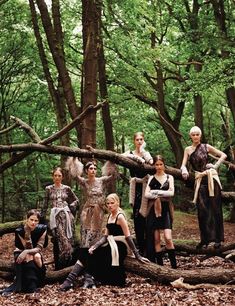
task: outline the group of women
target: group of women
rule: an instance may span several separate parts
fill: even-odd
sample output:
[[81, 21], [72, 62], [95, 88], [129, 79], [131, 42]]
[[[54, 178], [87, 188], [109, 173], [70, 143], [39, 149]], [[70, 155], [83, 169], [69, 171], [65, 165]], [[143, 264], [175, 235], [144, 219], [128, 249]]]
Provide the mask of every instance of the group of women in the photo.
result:
[[[137, 247], [133, 241], [124, 212], [120, 207], [120, 200], [117, 194], [111, 193], [105, 199], [106, 184], [116, 178], [115, 168], [110, 165], [100, 178], [96, 176], [97, 169], [95, 162], [91, 161], [86, 164], [84, 168], [87, 178], [82, 177], [83, 165], [76, 159], [70, 158], [67, 163], [67, 169], [75, 177], [82, 188], [86, 199], [81, 212], [80, 221], [81, 244], [76, 255], [76, 262], [71, 272], [59, 289], [65, 291], [73, 287], [77, 276], [81, 274], [85, 275], [84, 288], [95, 287], [97, 283], [124, 286], [125, 282], [124, 259], [128, 252], [132, 252], [137, 259], [143, 263], [151, 261], [163, 266], [163, 253], [160, 234], [163, 230], [166, 251], [172, 268], [177, 268], [174, 246], [172, 238], [173, 209], [172, 198], [174, 194], [174, 179], [172, 175], [166, 173], [164, 159], [160, 154], [152, 158], [149, 152], [145, 150], [144, 134], [139, 132], [134, 135], [135, 151], [124, 152], [124, 155], [142, 164], [154, 165], [155, 170], [152, 176], [146, 172], [145, 167], [130, 169], [130, 202], [133, 207], [133, 216]], [[206, 247], [209, 243], [214, 242], [214, 247], [219, 248], [224, 239], [222, 208], [221, 203], [221, 184], [216, 170], [226, 157], [224, 153], [208, 144], [201, 144], [201, 130], [195, 126], [190, 131], [192, 145], [185, 148], [181, 169], [183, 179], [187, 180], [189, 176], [187, 166], [189, 161], [195, 173], [195, 186], [194, 201], [197, 205], [200, 234], [201, 240], [197, 248]], [[17, 230], [15, 234], [15, 243], [16, 249], [14, 253], [16, 272], [15, 282], [4, 292], [33, 292], [44, 283], [45, 268], [41, 254], [43, 247], [47, 246], [47, 226], [39, 224], [40, 218], [39, 212], [35, 210], [29, 210], [26, 224]], [[46, 187], [44, 213], [45, 214], [51, 202], [50, 219], [50, 230], [53, 238], [55, 269], [60, 269], [72, 263], [74, 244], [74, 214], [79, 203], [78, 198], [69, 186], [62, 184], [63, 174], [61, 168], [56, 168], [53, 172], [53, 184]], [[104, 235], [102, 232], [104, 216], [107, 208], [109, 212]], [[216, 164], [209, 163], [208, 158], [210, 154], [217, 158]], [[24, 275], [30, 275], [29, 279]]]

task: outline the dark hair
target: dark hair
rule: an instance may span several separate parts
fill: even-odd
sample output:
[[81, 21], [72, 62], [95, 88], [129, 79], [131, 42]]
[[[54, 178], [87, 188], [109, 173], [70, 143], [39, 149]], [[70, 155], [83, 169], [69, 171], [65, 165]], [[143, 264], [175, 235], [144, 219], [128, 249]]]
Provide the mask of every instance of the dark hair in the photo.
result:
[[39, 221], [40, 221], [41, 215], [39, 211], [35, 209], [32, 209], [28, 211], [26, 216], [27, 218], [27, 219], [33, 215], [36, 215]]
[[95, 161], [90, 161], [86, 163], [84, 167], [86, 173], [87, 173], [87, 169], [88, 170], [90, 166], [95, 165], [93, 166], [97, 167], [97, 165]]
[[59, 167], [55, 167], [52, 171], [52, 177], [56, 171], [60, 171], [63, 177], [63, 169], [62, 168], [58, 166]]
[[165, 165], [165, 161], [162, 155], [156, 155], [154, 158], [154, 164], [159, 160], [163, 162], [164, 166]]

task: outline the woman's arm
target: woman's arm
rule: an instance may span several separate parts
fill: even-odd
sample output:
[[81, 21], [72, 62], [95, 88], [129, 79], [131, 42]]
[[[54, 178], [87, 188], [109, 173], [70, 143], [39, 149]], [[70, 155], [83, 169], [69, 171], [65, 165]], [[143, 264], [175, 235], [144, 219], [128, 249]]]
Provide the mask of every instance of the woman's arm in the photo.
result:
[[181, 168], [180, 168], [183, 179], [186, 180], [188, 179], [189, 175], [188, 171], [186, 166], [188, 161], [189, 155], [188, 150], [189, 150], [187, 146], [184, 151], [184, 154], [182, 162]]
[[220, 165], [227, 157], [227, 155], [223, 152], [219, 150], [208, 144], [207, 143], [207, 147], [208, 153], [209, 153], [215, 157], [219, 157], [219, 158], [215, 164], [207, 164], [207, 168], [212, 168], [217, 169]]
[[117, 178], [118, 176], [118, 170], [116, 164], [110, 161], [108, 161], [103, 165], [102, 170], [102, 177], [101, 177], [104, 182], [106, 181], [110, 181]]
[[89, 248], [88, 252], [91, 254], [93, 254], [94, 250], [95, 250], [99, 247], [107, 242], [107, 238], [109, 234], [107, 227], [105, 230], [105, 234], [93, 245]]
[[[45, 244], [45, 243], [47, 236], [47, 229], [41, 236], [38, 242], [36, 247], [31, 249], [27, 249], [23, 250], [17, 258], [16, 261], [16, 263], [20, 264], [21, 263], [26, 259], [27, 255], [34, 255], [41, 252]], [[20, 237], [19, 238], [20, 240]]]
[[143, 151], [142, 155], [146, 163], [152, 165], [153, 163], [153, 159], [151, 155], [148, 151]]
[[150, 176], [150, 177], [147, 184], [145, 191], [145, 197], [148, 199], [155, 199], [159, 196], [157, 196], [158, 194], [158, 190], [151, 190], [149, 185], [153, 177], [154, 176]]
[[68, 187], [68, 204], [70, 209], [73, 214], [75, 214], [76, 210], [76, 206], [77, 207], [79, 203], [79, 199], [78, 198], [69, 186]]
[[123, 214], [119, 214], [118, 216], [117, 223], [118, 224], [121, 226], [123, 232], [127, 243], [129, 247], [133, 252], [137, 260], [142, 261], [140, 262], [146, 263], [150, 261], [146, 258], [142, 257], [139, 253], [138, 249], [136, 247], [132, 238], [130, 234], [130, 232], [126, 219]]

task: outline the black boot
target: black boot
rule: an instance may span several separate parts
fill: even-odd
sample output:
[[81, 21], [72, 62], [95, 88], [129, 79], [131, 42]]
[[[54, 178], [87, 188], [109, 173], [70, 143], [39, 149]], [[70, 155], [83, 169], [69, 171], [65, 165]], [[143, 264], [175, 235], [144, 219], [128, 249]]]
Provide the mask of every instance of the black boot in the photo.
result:
[[83, 266], [82, 266], [77, 263], [76, 263], [66, 279], [60, 287], [60, 291], [66, 291], [70, 289], [71, 288], [73, 288], [74, 284], [75, 281], [77, 277], [83, 270]]
[[163, 253], [161, 252], [157, 252], [155, 253], [156, 257], [156, 263], [159, 265], [163, 266]]
[[168, 254], [171, 265], [172, 268], [175, 269], [177, 268], [177, 266], [175, 254], [175, 249], [170, 249], [169, 251], [168, 249]]
[[86, 272], [84, 274], [84, 284], [82, 288], [96, 288], [95, 281], [93, 276]]

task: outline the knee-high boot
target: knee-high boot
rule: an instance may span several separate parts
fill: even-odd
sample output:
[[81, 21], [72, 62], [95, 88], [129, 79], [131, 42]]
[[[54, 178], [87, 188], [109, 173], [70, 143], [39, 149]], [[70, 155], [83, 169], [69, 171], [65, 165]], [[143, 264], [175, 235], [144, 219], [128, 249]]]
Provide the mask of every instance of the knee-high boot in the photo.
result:
[[156, 257], [156, 263], [159, 265], [163, 266], [163, 255], [162, 250], [161, 252], [157, 252], [155, 253]]
[[177, 264], [175, 254], [175, 249], [169, 249], [168, 252], [168, 254], [171, 265], [172, 268], [175, 269], [177, 268]]
[[73, 288], [74, 284], [75, 281], [77, 277], [83, 270], [83, 266], [82, 266], [77, 263], [76, 263], [73, 268], [71, 272], [69, 274], [66, 279], [60, 287], [61, 292], [62, 291], [66, 291], [70, 289], [71, 288]]

